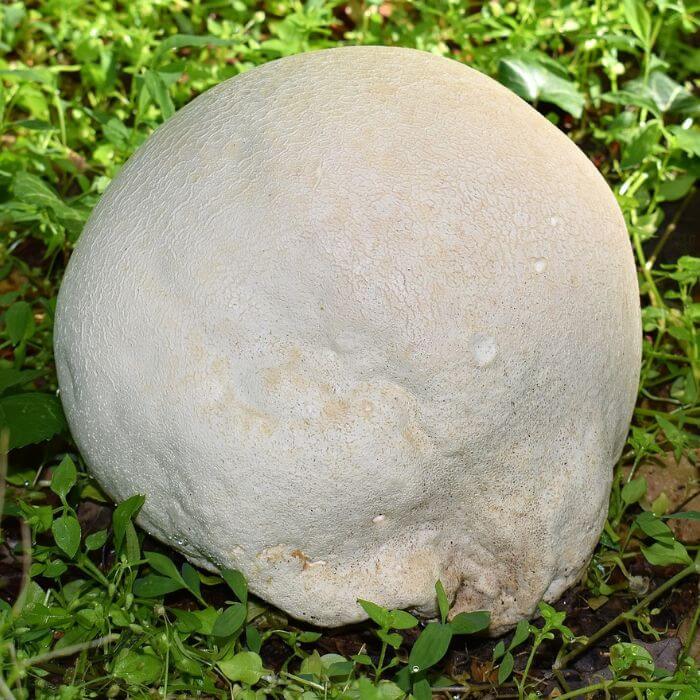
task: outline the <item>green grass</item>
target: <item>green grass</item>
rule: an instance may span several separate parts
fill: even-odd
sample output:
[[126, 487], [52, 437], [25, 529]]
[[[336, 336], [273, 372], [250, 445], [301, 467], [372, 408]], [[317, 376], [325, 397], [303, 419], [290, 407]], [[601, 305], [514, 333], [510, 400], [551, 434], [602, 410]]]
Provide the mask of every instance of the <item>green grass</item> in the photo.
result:
[[[700, 697], [700, 675], [690, 652], [697, 623], [697, 545], [677, 540], [668, 525], [694, 521], [697, 511], [673, 519], [674, 502], [664, 490], [649, 501], [645, 465], [659, 457], [670, 467], [683, 457], [695, 464], [699, 440], [700, 306], [692, 294], [700, 276], [700, 259], [673, 245], [687, 223], [700, 169], [700, 100], [692, 94], [700, 53], [692, 42], [699, 4], [660, 0], [470, 3], [454, 0], [377, 2], [138, 0], [123, 3], [50, 0], [0, 6], [0, 425], [1, 469], [7, 472], [0, 563], [0, 698], [156, 697], [319, 698], [428, 698], [432, 689], [446, 697], [491, 692], [507, 697], [534, 697], [557, 686], [561, 697], [673, 698], [683, 700]], [[617, 468], [608, 520], [584, 583], [556, 609], [542, 605], [540, 618], [498, 642], [463, 636], [484, 627], [479, 616], [421, 625], [410, 615], [364, 603], [374, 622], [340, 635], [301, 627], [248, 596], [244, 581], [233, 571], [218, 577], [198, 571], [162, 549], [131, 524], [141, 502], [133, 498], [113, 510], [85, 470], [67, 431], [57, 398], [51, 346], [53, 310], [62, 271], [89, 212], [125, 160], [163, 120], [202, 91], [253, 66], [281, 56], [341, 44], [378, 44], [414, 47], [454, 58], [493, 76], [533, 104], [584, 149], [614, 189], [626, 220], [639, 267], [645, 345], [639, 399], [625, 452]], [[669, 665], [639, 643], [674, 638], [676, 628], [667, 622], [681, 599], [686, 622], [685, 643]], [[597, 652], [610, 670], [604, 679], [591, 678], [572, 667]], [[690, 497], [697, 489], [697, 470], [685, 487]]]

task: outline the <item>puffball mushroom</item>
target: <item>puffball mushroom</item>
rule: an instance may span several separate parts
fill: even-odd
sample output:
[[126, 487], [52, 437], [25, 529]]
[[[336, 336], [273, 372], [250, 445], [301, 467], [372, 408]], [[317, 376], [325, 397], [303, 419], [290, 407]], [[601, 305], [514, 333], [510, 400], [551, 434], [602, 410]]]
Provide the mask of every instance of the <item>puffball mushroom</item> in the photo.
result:
[[355, 46], [280, 59], [224, 82], [194, 100], [154, 133], [110, 184], [81, 236], [65, 275], [56, 313], [55, 352], [64, 408], [81, 455], [114, 499], [145, 494], [139, 524], [201, 567], [240, 569], [254, 592], [293, 616], [327, 627], [365, 619], [358, 597], [429, 616], [436, 613], [435, 582], [440, 578], [457, 611], [491, 610], [494, 634], [531, 614], [540, 599], [555, 600], [582, 573], [604, 522], [613, 465], [621, 452], [635, 398], [640, 356], [639, 288], [623, 218], [604, 179], [570, 140], [536, 111], [501, 85], [457, 62], [414, 50]]

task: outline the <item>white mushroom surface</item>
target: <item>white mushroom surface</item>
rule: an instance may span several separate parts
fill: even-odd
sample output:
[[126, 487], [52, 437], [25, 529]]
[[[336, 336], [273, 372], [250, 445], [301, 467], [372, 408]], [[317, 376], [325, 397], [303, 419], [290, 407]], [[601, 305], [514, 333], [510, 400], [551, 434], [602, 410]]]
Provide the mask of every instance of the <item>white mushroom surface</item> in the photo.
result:
[[493, 80], [452, 60], [408, 49], [351, 47], [298, 55], [264, 65], [213, 87], [167, 121], [132, 157], [102, 197], [76, 247], [59, 294], [54, 345], [63, 403], [76, 442], [92, 472], [114, 499], [146, 495], [139, 522], [145, 529], [202, 567], [240, 569], [255, 593], [295, 617], [328, 627], [365, 619], [357, 597], [430, 615], [436, 613], [435, 581], [441, 579], [456, 611], [484, 609], [492, 612], [492, 632], [499, 633], [533, 611], [539, 599], [554, 600], [582, 574], [604, 523], [614, 463], [621, 453], [636, 395], [640, 355], [639, 299], [634, 263], [622, 216], [606, 182], [577, 147], [533, 108]]

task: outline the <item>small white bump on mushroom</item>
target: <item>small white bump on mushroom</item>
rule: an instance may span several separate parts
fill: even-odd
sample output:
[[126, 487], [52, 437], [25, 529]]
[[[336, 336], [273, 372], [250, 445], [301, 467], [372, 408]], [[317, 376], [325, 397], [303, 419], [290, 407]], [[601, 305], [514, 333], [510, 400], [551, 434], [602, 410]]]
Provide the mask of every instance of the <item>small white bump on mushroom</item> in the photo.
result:
[[556, 226], [561, 222], [560, 218], [556, 216], [552, 216], [549, 220], [549, 224], [554, 227], [555, 226]]
[[495, 339], [491, 336], [483, 334], [474, 334], [473, 345], [472, 351], [477, 364], [480, 367], [486, 366], [494, 360], [498, 352], [498, 348]]
[[547, 266], [547, 260], [544, 258], [537, 258], [534, 262], [534, 268], [537, 273], [542, 273], [546, 270]]
[[378, 524], [384, 521], [385, 519], [385, 515], [381, 514], [379, 514], [372, 519], [373, 524]]

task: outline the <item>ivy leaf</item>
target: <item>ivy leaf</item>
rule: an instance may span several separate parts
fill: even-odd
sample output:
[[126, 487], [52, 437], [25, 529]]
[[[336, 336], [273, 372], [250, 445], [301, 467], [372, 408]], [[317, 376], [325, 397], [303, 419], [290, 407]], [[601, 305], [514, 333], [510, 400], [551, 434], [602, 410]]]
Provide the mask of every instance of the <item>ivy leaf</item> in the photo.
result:
[[81, 534], [81, 530], [80, 525], [77, 519], [71, 515], [63, 515], [52, 522], [51, 530], [57, 545], [69, 558], [73, 558], [77, 552], [80, 544]]
[[498, 66], [498, 78], [500, 82], [524, 99], [534, 103], [542, 101], [554, 104], [576, 117], [581, 117], [584, 104], [584, 97], [578, 90], [574, 83], [561, 77], [553, 72], [541, 62], [529, 56], [510, 56], [501, 59]]

